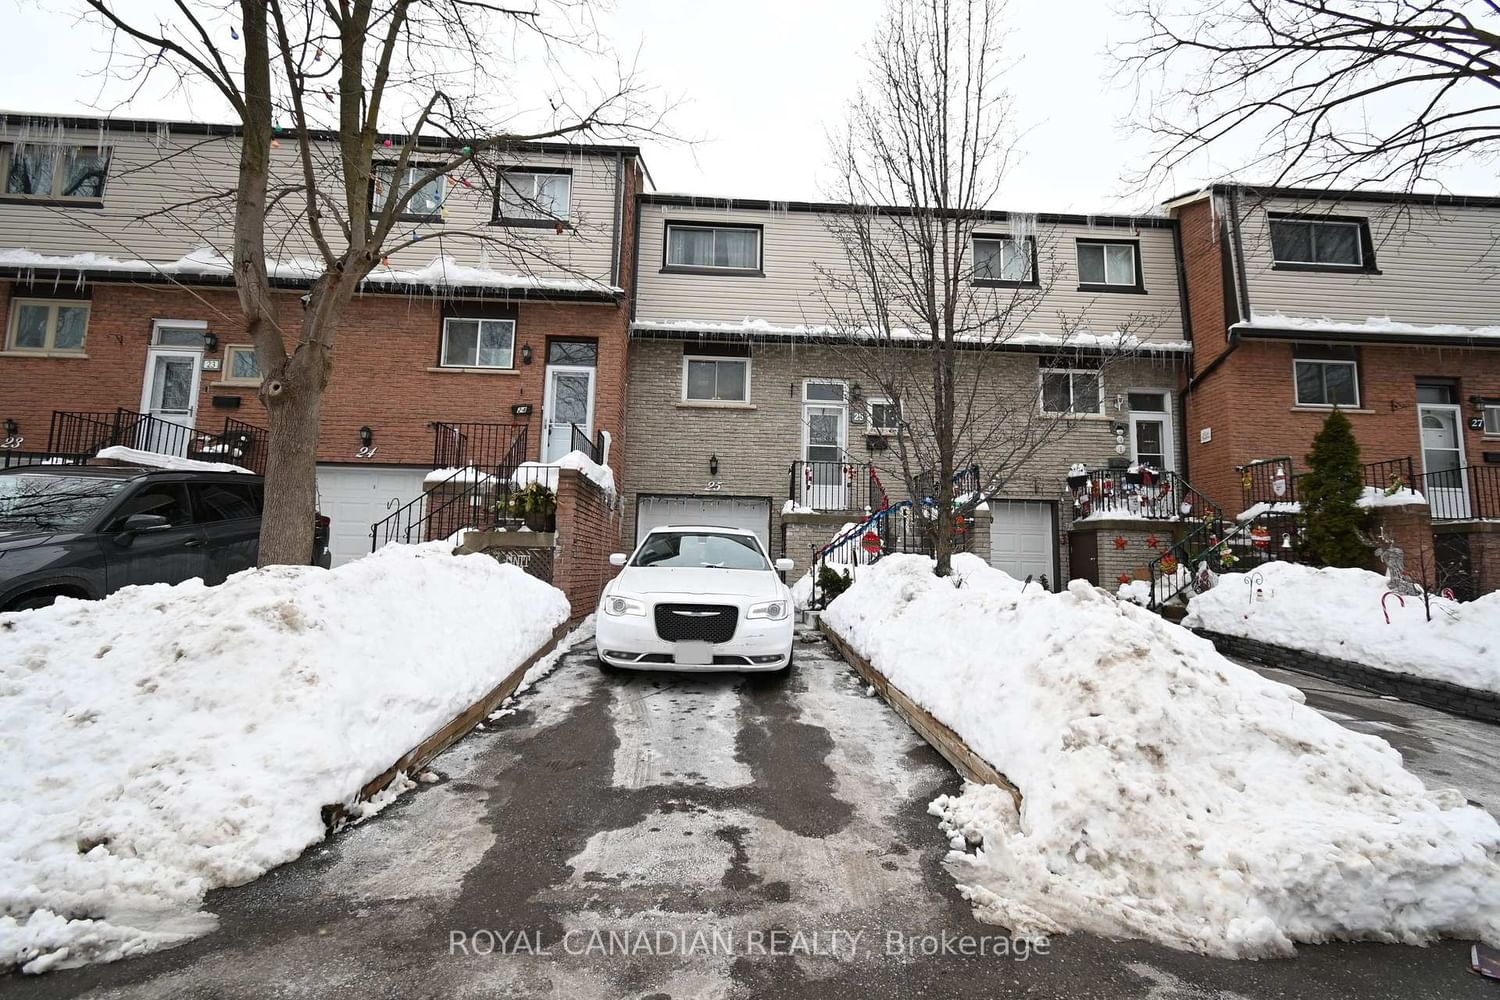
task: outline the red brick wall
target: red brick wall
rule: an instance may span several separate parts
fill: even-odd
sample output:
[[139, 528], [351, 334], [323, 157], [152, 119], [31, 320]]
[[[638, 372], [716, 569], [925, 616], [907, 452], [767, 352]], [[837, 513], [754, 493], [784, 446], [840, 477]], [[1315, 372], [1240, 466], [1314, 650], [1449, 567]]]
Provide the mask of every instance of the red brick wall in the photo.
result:
[[[1292, 346], [1285, 343], [1245, 342], [1191, 396], [1187, 434], [1193, 483], [1226, 508], [1239, 502], [1242, 492], [1232, 467], [1256, 459], [1290, 455], [1297, 470], [1306, 470], [1305, 456], [1328, 411], [1296, 407], [1292, 368]], [[1478, 414], [1467, 405], [1469, 395], [1500, 396], [1500, 351], [1437, 350], [1395, 346], [1359, 348], [1361, 408], [1344, 411], [1351, 422], [1365, 462], [1411, 457], [1419, 476], [1422, 471], [1415, 382], [1422, 377], [1457, 379], [1464, 423]], [[1500, 441], [1485, 438], [1481, 430], [1464, 430], [1467, 461], [1480, 465], [1485, 450], [1500, 451]], [[1212, 442], [1199, 444], [1199, 428], [1212, 427]]]
[[1228, 318], [1225, 311], [1226, 282], [1223, 267], [1223, 245], [1215, 225], [1210, 203], [1206, 200], [1185, 206], [1177, 212], [1188, 292], [1188, 308], [1194, 340], [1193, 372], [1200, 371], [1224, 351], [1227, 341]]
[[[357, 462], [358, 428], [368, 424], [375, 432], [376, 463], [427, 464], [432, 460], [433, 436], [429, 421], [511, 422], [511, 404], [531, 403], [529, 446], [534, 457], [539, 449], [547, 336], [598, 337], [600, 347], [595, 424], [619, 437], [622, 425], [627, 319], [626, 305], [519, 303], [516, 370], [512, 375], [429, 370], [437, 365], [441, 326], [439, 301], [423, 297], [363, 296], [350, 305], [336, 339], [333, 378], [324, 402], [320, 462]], [[19, 421], [27, 449], [44, 449], [52, 410], [138, 409], [153, 319], [203, 320], [218, 338], [220, 359], [226, 346], [248, 343], [232, 291], [186, 291], [160, 287], [95, 285], [84, 358], [0, 357], [0, 417]], [[267, 418], [253, 388], [216, 386], [220, 373], [203, 372], [198, 424], [203, 430], [219, 430], [226, 415], [263, 427]], [[300, 307], [296, 293], [278, 296], [281, 322], [294, 333]], [[215, 409], [211, 404], [213, 395], [241, 397], [239, 409]], [[0, 315], [9, 316], [10, 283], [0, 282]], [[519, 363], [520, 345], [531, 344], [535, 359], [529, 367]]]
[[619, 548], [622, 519], [618, 511], [610, 511], [607, 495], [594, 483], [575, 470], [560, 470], [557, 494], [557, 546], [553, 566], [552, 583], [564, 592], [571, 604], [573, 620], [581, 619], [596, 609], [600, 592], [616, 571], [608, 562], [608, 556]]

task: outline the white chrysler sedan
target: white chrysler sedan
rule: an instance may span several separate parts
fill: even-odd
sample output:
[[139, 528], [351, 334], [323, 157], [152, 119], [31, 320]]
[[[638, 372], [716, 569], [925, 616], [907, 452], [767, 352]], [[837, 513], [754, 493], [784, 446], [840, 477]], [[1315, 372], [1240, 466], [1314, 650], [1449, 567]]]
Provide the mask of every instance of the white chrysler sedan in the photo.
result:
[[758, 537], [752, 531], [712, 526], [669, 526], [650, 530], [632, 555], [611, 554], [610, 564], [624, 568], [602, 593], [596, 623], [596, 643], [601, 667], [698, 671], [725, 670], [778, 671], [791, 665], [794, 631], [794, 608], [790, 591], [777, 574], [793, 568], [790, 559], [770, 561]]

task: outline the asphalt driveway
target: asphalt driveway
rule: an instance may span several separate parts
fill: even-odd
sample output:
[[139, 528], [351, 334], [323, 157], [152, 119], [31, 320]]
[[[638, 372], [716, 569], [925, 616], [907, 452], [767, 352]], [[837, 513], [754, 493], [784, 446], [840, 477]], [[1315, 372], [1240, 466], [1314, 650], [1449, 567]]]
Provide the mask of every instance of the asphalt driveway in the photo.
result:
[[800, 646], [795, 674], [785, 682], [729, 676], [599, 675], [587, 652], [574, 653], [506, 718], [467, 739], [434, 762], [439, 781], [419, 787], [380, 815], [253, 884], [209, 896], [221, 929], [179, 948], [116, 964], [0, 981], [6, 997], [511, 997], [612, 998], [803, 997], [1336, 998], [1497, 997], [1496, 987], [1467, 973], [1467, 946], [1455, 941], [1425, 949], [1372, 945], [1308, 946], [1296, 960], [1236, 963], [1083, 935], [1054, 939], [1044, 951], [1015, 949], [997, 927], [977, 923], [942, 866], [946, 845], [926, 803], [960, 786], [955, 774], [819, 642]]

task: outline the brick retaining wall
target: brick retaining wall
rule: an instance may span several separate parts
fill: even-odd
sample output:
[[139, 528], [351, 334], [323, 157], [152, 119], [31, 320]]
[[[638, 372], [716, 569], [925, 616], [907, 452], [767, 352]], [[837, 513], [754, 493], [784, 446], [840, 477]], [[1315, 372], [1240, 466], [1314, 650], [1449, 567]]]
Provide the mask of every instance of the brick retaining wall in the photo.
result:
[[1500, 723], [1500, 694], [1376, 668], [1349, 661], [1203, 629], [1193, 629], [1197, 634], [1211, 641], [1222, 654], [1271, 666], [1308, 674], [1456, 714], [1492, 723]]

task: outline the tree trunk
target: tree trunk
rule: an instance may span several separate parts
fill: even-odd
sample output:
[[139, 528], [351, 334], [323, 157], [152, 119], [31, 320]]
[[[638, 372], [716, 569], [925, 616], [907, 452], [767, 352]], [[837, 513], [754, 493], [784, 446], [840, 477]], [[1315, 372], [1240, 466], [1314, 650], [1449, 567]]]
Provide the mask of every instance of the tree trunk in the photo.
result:
[[312, 563], [314, 526], [310, 512], [317, 510], [316, 470], [322, 391], [316, 384], [286, 383], [280, 394], [268, 400], [271, 445], [268, 456], [258, 562], [260, 566], [281, 564], [306, 565]]

